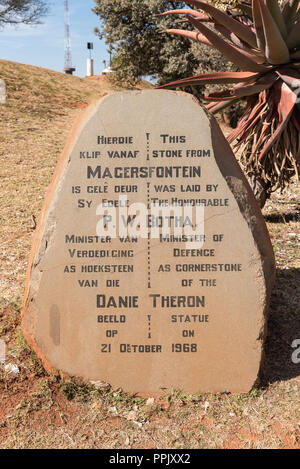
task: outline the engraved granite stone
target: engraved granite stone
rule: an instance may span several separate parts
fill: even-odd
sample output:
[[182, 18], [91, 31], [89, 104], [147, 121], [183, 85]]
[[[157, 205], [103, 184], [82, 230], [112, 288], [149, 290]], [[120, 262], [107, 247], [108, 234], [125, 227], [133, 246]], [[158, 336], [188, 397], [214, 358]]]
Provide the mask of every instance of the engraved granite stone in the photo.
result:
[[256, 381], [261, 361], [268, 305], [274, 274], [274, 255], [264, 220], [246, 180], [216, 121], [188, 94], [170, 91], [148, 90], [122, 92], [109, 95], [89, 107], [73, 128], [47, 193], [33, 244], [28, 274], [23, 312], [23, 329], [27, 339], [49, 370], [58, 370], [90, 380], [105, 382], [128, 391], [152, 394], [163, 388], [179, 388], [189, 392], [208, 391], [249, 391]]

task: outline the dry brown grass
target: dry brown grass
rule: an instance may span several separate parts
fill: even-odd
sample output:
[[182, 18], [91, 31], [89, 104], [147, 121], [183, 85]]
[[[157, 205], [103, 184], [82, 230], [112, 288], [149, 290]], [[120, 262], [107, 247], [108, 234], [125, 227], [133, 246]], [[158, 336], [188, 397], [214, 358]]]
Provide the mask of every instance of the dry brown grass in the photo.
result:
[[0, 365], [0, 448], [300, 448], [300, 366], [291, 363], [292, 340], [300, 338], [299, 203], [299, 189], [294, 185], [282, 195], [274, 194], [264, 211], [275, 251], [278, 273], [271, 304], [265, 362], [261, 372], [261, 387], [246, 395], [211, 394], [192, 396], [173, 390], [151, 403], [119, 391], [100, 392], [91, 386], [73, 381], [64, 382], [61, 378], [47, 376], [37, 358], [24, 341], [20, 328], [20, 311], [28, 255], [34, 229], [34, 219], [38, 216], [46, 188], [53, 172], [57, 159], [74, 119], [82, 107], [92, 100], [113, 89], [121, 89], [102, 79], [81, 79], [34, 67], [0, 61], [0, 77], [6, 80], [8, 88], [8, 103], [0, 106], [0, 159], [1, 163], [0, 210], [0, 259], [0, 336], [7, 344], [9, 362], [19, 365], [20, 373], [16, 378], [9, 377]]

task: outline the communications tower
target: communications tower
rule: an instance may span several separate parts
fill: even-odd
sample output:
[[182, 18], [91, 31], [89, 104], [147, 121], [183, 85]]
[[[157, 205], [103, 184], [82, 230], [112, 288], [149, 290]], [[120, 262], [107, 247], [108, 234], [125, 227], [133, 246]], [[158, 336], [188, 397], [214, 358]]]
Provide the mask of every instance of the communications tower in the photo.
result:
[[70, 19], [69, 2], [68, 0], [64, 0], [65, 10], [65, 54], [64, 67], [63, 71], [67, 74], [71, 74], [71, 76], [76, 69], [73, 67], [72, 62], [71, 44], [70, 31]]

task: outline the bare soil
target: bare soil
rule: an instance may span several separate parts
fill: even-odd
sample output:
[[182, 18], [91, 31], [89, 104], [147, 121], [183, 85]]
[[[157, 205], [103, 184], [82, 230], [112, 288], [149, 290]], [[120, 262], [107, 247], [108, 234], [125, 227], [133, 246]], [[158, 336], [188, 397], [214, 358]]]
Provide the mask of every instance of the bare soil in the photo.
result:
[[[187, 448], [288, 448], [295, 449], [300, 447], [300, 365], [292, 362], [292, 342], [300, 337], [300, 280], [299, 257], [300, 221], [299, 187], [294, 183], [283, 194], [275, 193], [265, 206], [264, 213], [274, 248], [277, 266], [277, 279], [272, 296], [265, 353], [266, 357], [260, 373], [260, 384], [248, 394], [210, 394], [188, 395], [178, 390], [167, 390], [161, 398], [147, 400], [125, 393], [121, 390], [101, 389], [74, 379], [47, 375], [38, 359], [25, 342], [20, 327], [20, 315], [28, 257], [34, 230], [45, 192], [68, 133], [76, 116], [90, 102], [108, 92], [129, 87], [112, 84], [107, 78], [82, 79], [39, 68], [0, 60], [0, 77], [6, 81], [8, 93], [7, 103], [0, 106], [0, 259], [0, 338], [5, 341], [7, 349], [7, 364], [18, 365], [18, 375], [11, 375], [0, 364], [0, 448]], [[141, 87], [152, 87], [146, 83], [142, 83]]]

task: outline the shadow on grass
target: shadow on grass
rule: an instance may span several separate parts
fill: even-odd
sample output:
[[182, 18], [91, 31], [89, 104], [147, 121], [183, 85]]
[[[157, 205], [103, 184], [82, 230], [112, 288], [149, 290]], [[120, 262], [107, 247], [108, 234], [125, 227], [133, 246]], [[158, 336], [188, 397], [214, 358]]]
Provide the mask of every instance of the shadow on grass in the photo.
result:
[[273, 223], [288, 223], [291, 221], [295, 222], [299, 222], [300, 220], [300, 211], [295, 211], [297, 212], [290, 212], [282, 213], [278, 212], [278, 213], [265, 214], [264, 217], [266, 222]]
[[265, 358], [260, 371], [260, 381], [262, 386], [266, 386], [274, 382], [291, 379], [300, 375], [300, 364], [294, 364], [292, 360], [292, 354], [295, 350], [291, 345], [295, 339], [300, 339], [300, 269], [277, 269], [276, 279], [271, 298], [270, 309], [268, 321], [268, 328], [267, 337], [265, 345]]

